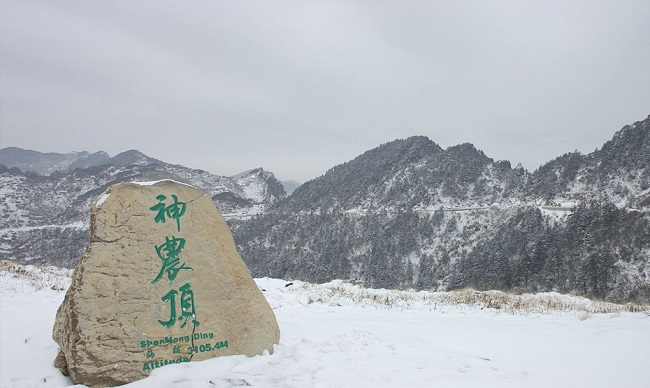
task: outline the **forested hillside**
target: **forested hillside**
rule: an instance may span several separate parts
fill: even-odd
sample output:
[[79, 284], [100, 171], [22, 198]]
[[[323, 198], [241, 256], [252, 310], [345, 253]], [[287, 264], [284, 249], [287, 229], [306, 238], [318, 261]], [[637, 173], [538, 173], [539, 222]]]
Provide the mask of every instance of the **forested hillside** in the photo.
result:
[[587, 155], [571, 153], [558, 157], [531, 173], [506, 161], [494, 161], [469, 143], [443, 149], [426, 137], [413, 137], [384, 144], [348, 162], [330, 169], [325, 175], [302, 185], [289, 197], [248, 222], [233, 224], [239, 249], [255, 275], [298, 279], [321, 282], [337, 278], [353, 279], [374, 287], [434, 289], [445, 289], [465, 287], [572, 292], [613, 300], [650, 299], [650, 200], [650, 118], [622, 128], [599, 150]]

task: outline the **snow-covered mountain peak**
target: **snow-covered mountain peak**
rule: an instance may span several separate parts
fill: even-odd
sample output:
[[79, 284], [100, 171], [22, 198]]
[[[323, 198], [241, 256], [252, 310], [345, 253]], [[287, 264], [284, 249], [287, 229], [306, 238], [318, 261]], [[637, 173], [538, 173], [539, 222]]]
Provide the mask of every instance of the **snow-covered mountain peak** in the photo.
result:
[[267, 171], [260, 167], [248, 171], [237, 175], [236, 182], [241, 185], [244, 189], [247, 197], [255, 200], [259, 202], [274, 202], [278, 199], [282, 198], [286, 196], [286, 192], [281, 182], [277, 180], [272, 172]]
[[156, 163], [161, 163], [161, 161], [147, 156], [138, 150], [133, 149], [118, 154], [110, 159], [110, 163], [116, 165], [121, 166], [138, 165], [143, 166]]

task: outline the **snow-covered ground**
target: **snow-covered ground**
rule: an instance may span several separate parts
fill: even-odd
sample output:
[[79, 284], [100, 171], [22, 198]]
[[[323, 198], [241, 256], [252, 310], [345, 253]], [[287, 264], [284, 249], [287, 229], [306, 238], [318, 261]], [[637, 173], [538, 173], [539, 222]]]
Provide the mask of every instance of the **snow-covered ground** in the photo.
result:
[[[593, 302], [580, 298], [555, 294], [515, 296], [497, 292], [485, 293], [466, 291], [455, 293], [406, 292], [366, 289], [341, 282], [319, 285], [270, 279], [256, 279], [274, 310], [281, 329], [281, 340], [273, 354], [254, 357], [234, 356], [184, 364], [174, 364], [155, 370], [149, 378], [124, 386], [132, 388], [170, 387], [483, 387], [650, 387], [647, 369], [650, 364], [650, 316], [642, 312], [630, 313], [627, 307]], [[51, 365], [58, 348], [50, 337], [55, 315], [69, 281], [66, 270], [42, 270], [32, 267], [7, 267], [0, 267], [0, 383], [2, 387], [65, 387], [73, 384]], [[16, 276], [6, 270], [17, 268], [22, 273]]]

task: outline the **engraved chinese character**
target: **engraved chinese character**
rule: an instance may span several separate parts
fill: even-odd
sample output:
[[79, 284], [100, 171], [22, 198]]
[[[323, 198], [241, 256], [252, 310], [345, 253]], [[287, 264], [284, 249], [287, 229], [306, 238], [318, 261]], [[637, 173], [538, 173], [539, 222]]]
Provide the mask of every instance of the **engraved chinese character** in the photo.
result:
[[172, 195], [174, 202], [168, 206], [163, 202], [168, 198], [166, 196], [161, 194], [155, 198], [160, 202], [150, 208], [150, 210], [157, 212], [153, 220], [157, 223], [165, 223], [166, 221], [165, 215], [169, 218], [176, 220], [177, 229], [180, 233], [180, 218], [185, 214], [186, 208], [186, 204], [183, 202], [179, 202], [177, 196], [173, 194]]
[[164, 321], [158, 320], [161, 325], [169, 328], [169, 327], [173, 326], [176, 321], [176, 317], [175, 298], [178, 293], [176, 290], [171, 290], [160, 299], [165, 302], [170, 301], [170, 318], [168, 321]]
[[192, 268], [185, 266], [185, 263], [181, 263], [178, 256], [184, 248], [185, 243], [185, 239], [172, 236], [172, 238], [166, 237], [166, 241], [160, 245], [154, 246], [158, 256], [162, 261], [162, 266], [160, 271], [156, 278], [151, 283], [155, 283], [161, 279], [165, 273], [166, 273], [169, 280], [174, 280], [180, 270], [192, 270]]
[[[194, 295], [189, 283], [187, 283], [180, 288], [181, 294], [180, 300], [181, 308], [181, 316], [179, 320], [181, 322], [181, 328], [184, 328], [189, 320], [192, 319], [193, 326], [198, 327], [200, 323], [196, 319], [196, 315], [194, 303]], [[169, 302], [170, 310], [170, 316], [168, 321], [157, 320], [161, 325], [170, 328], [177, 322], [176, 303], [176, 297], [179, 291], [171, 290], [160, 299], [165, 302]]]
[[196, 314], [194, 304], [194, 295], [189, 283], [187, 283], [180, 288], [181, 294], [181, 307], [183, 323], [182, 322], [181, 328], [185, 327], [189, 319], [192, 318], [192, 322], [196, 328], [199, 326], [199, 322], [196, 319]]

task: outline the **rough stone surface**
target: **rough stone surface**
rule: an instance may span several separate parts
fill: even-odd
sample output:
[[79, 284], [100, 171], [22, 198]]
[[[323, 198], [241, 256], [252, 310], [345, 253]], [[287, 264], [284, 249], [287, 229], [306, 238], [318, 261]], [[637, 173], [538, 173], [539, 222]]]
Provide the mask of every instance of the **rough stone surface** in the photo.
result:
[[96, 199], [91, 210], [90, 242], [75, 271], [71, 286], [57, 313], [53, 337], [61, 348], [55, 364], [76, 383], [97, 387], [121, 385], [148, 376], [152, 369], [171, 363], [194, 361], [227, 355], [243, 354], [250, 356], [273, 350], [273, 345], [279, 343], [279, 328], [273, 312], [237, 252], [229, 228], [208, 196], [196, 188], [171, 181], [162, 181], [149, 184], [126, 183], [113, 186]]

